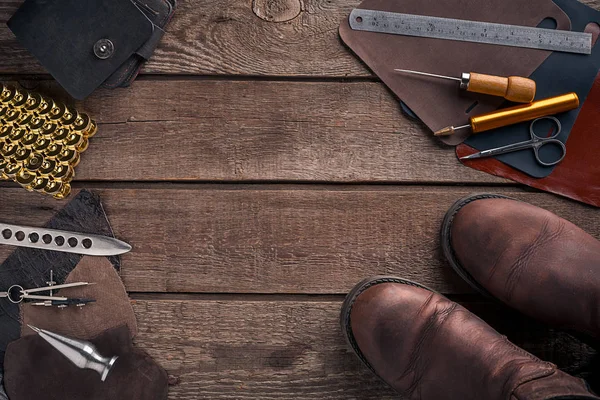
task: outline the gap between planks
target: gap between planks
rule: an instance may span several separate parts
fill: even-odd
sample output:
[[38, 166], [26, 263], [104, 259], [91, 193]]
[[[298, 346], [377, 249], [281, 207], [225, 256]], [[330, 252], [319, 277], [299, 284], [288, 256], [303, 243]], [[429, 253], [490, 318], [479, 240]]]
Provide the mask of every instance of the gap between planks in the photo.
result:
[[[459, 187], [468, 188], [474, 191], [507, 190], [521, 190], [532, 193], [544, 193], [543, 191], [510, 181], [485, 184], [477, 183], [466, 183], [458, 185], [452, 185], [445, 182], [339, 182], [317, 181], [196, 181], [183, 181], [176, 180], [168, 181], [73, 181], [71, 187], [75, 190], [87, 189], [91, 190], [98, 189], [118, 189], [125, 190], [129, 189], [144, 190], [266, 190], [325, 190], [348, 191], [365, 191], [408, 190], [419, 187], [432, 189], [439, 188]], [[0, 181], [0, 188], [15, 189], [23, 189], [20, 185], [14, 182]]]
[[[274, 15], [272, 19], [283, 22], [272, 22], [258, 16], [253, 8], [253, 2], [245, 0], [230, 0], [226, 3], [212, 0], [190, 0], [180, 2], [172, 20], [166, 28], [166, 33], [149, 62], [144, 66], [143, 73], [232, 75], [327, 76], [339, 77], [352, 76], [373, 76], [366, 66], [345, 47], [339, 37], [338, 30], [340, 24], [360, 2], [360, 0], [294, 0], [291, 4], [299, 4], [300, 12], [288, 21], [289, 15]], [[1, 0], [0, 5], [0, 54], [7, 55], [0, 66], [0, 71], [7, 74], [19, 71], [38, 73], [44, 70], [16, 40], [5, 23], [18, 7], [21, 1]], [[584, 2], [596, 9], [600, 8], [600, 0], [588, 0]]]
[[[244, 82], [294, 82], [317, 83], [341, 83], [362, 82], [381, 83], [381, 79], [376, 76], [349, 76], [345, 77], [319, 76], [296, 76], [292, 75], [286, 76], [267, 75], [269, 76], [257, 75], [232, 75], [226, 74], [220, 75], [184, 74], [180, 75], [172, 74], [164, 74], [155, 73], [151, 74], [142, 74], [138, 76], [134, 82], [148, 81], [152, 82], [167, 81], [177, 82], [180, 81], [221, 81]], [[13, 74], [0, 74], [0, 82], [18, 82], [19, 86], [23, 81], [23, 86], [26, 90], [28, 84], [43, 83], [51, 83], [55, 81], [51, 75], [45, 74], [11, 73]], [[121, 90], [124, 88], [116, 88], [115, 90]]]
[[[253, 294], [243, 293], [172, 293], [150, 292], [127, 292], [132, 301], [188, 301], [192, 302], [215, 301], [233, 301], [256, 302], [278, 301], [283, 302], [332, 302], [339, 303], [344, 301], [346, 294], [321, 294], [267, 293], [257, 293]], [[479, 295], [474, 293], [472, 294], [449, 294], [445, 296], [454, 302], [485, 303], [492, 303], [494, 302]]]
[[[394, 394], [362, 365], [345, 342], [339, 324], [341, 302], [271, 301], [165, 301], [137, 300], [133, 305], [138, 321], [138, 333], [134, 342], [144, 349], [164, 367], [173, 378], [175, 385], [170, 388], [170, 398], [182, 400], [205, 398], [224, 400], [239, 399], [275, 399], [290, 398], [306, 400], [317, 398], [332, 400], [353, 398], [368, 399], [394, 399]], [[515, 343], [545, 360], [554, 362], [566, 372], [578, 375], [586, 372], [596, 353], [589, 347], [566, 334], [552, 330], [498, 304], [467, 303], [463, 304]]]
[[[354, 183], [375, 182], [398, 183], [497, 183], [505, 180], [463, 166], [457, 159], [453, 148], [441, 145], [422, 124], [403, 115], [397, 100], [382, 84], [366, 82], [244, 82], [225, 80], [191, 81], [137, 81], [131, 88], [115, 91], [101, 90], [76, 107], [87, 112], [97, 120], [99, 129], [76, 172], [76, 180], [88, 181], [305, 182], [343, 182]], [[36, 90], [66, 101], [68, 96], [55, 84], [48, 81], [39, 84]]]
[[[355, 189], [349, 186], [303, 186], [297, 191], [294, 185], [256, 185], [243, 190], [235, 190], [236, 185], [217, 185], [214, 190], [201, 185], [190, 185], [183, 189], [138, 189], [95, 189], [102, 199], [116, 236], [132, 245], [136, 250], [123, 256], [122, 276], [127, 289], [132, 292], [192, 293], [346, 294], [360, 279], [375, 275], [395, 275], [418, 281], [443, 293], [473, 293], [448, 267], [439, 247], [439, 228], [445, 212], [458, 199], [482, 190], [463, 187], [383, 187]], [[45, 222], [65, 204], [51, 199], [41, 199], [21, 189], [2, 189], [0, 195], [6, 222], [37, 226]], [[570, 220], [598, 238], [597, 209], [544, 193], [531, 193], [517, 189], [495, 188], [493, 192], [501, 193], [538, 205]]]

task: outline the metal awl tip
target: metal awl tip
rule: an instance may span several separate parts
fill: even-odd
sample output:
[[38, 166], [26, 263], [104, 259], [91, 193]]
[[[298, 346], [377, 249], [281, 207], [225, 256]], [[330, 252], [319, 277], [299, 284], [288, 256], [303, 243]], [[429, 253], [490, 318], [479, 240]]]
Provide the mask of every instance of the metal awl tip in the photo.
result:
[[42, 330], [34, 326], [28, 324], [27, 326], [31, 329], [37, 333], [40, 333], [41, 331]]
[[452, 77], [448, 76], [424, 72], [411, 70], [403, 69], [394, 69], [395, 72], [397, 72], [413, 74], [430, 77], [445, 79], [461, 82], [461, 78]]
[[446, 127], [434, 132], [435, 137], [436, 136], [448, 136], [453, 135], [456, 131], [472, 127], [469, 123], [468, 125], [459, 126], [459, 127], [450, 126]]

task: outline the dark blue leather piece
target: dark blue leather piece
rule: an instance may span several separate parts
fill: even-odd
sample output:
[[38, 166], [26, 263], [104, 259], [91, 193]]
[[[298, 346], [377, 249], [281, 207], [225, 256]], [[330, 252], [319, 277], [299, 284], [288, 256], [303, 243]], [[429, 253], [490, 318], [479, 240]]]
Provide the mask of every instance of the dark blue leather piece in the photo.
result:
[[[536, 99], [542, 99], [570, 92], [576, 92], [579, 97], [581, 106], [585, 102], [600, 68], [600, 39], [594, 47], [592, 55], [584, 55], [554, 52], [530, 77], [537, 82], [537, 92]], [[531, 139], [529, 130], [531, 122], [518, 124], [471, 136], [464, 143], [478, 150], [485, 150]], [[544, 178], [552, 173], [555, 167], [544, 167], [536, 162], [533, 151], [529, 150], [525, 150], [499, 156], [497, 159], [535, 178]], [[590, 22], [600, 23], [600, 12], [593, 9], [575, 0], [552, 0], [570, 17], [573, 31], [583, 31]], [[558, 139], [567, 144], [567, 153], [569, 150], [567, 140], [581, 108], [555, 116], [561, 121], [562, 131]], [[558, 149], [547, 148], [541, 158], [549, 160], [559, 158], [554, 154], [549, 153]]]

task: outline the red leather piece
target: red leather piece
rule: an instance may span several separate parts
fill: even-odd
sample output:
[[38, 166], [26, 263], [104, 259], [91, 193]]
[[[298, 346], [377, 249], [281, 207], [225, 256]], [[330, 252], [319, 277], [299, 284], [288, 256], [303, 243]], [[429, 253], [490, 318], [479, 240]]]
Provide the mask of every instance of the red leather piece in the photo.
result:
[[[539, 189], [560, 195], [598, 207], [600, 207], [600, 75], [599, 73], [575, 124], [567, 142], [567, 155], [550, 176], [542, 179], [535, 179], [512, 168], [493, 158], [487, 159], [465, 160], [464, 164], [472, 168], [497, 176], [509, 179]], [[476, 150], [463, 144], [456, 147], [456, 153], [459, 158], [476, 152]]]

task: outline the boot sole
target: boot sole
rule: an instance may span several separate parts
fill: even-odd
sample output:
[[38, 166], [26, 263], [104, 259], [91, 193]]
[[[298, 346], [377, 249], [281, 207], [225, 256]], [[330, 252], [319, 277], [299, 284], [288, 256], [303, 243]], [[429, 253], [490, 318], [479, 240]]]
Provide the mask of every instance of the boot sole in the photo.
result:
[[409, 280], [391, 276], [377, 276], [365, 279], [355, 286], [346, 297], [341, 309], [340, 318], [340, 326], [346, 341], [349, 346], [364, 365], [368, 368], [381, 380], [387, 384], [385, 380], [379, 376], [375, 370], [367, 360], [361, 351], [353, 335], [351, 325], [351, 314], [352, 308], [357, 298], [365, 291], [370, 288], [380, 284], [391, 283], [397, 283], [411, 286], [437, 293], [433, 290], [425, 286]]
[[441, 235], [441, 244], [444, 255], [455, 272], [474, 289], [479, 293], [487, 297], [496, 299], [495, 297], [476, 281], [464, 267], [460, 264], [451, 244], [451, 231], [454, 218], [463, 207], [477, 200], [490, 199], [505, 199], [519, 201], [513, 198], [501, 195], [483, 193], [468, 196], [456, 201], [447, 212], [442, 223], [440, 237]]

